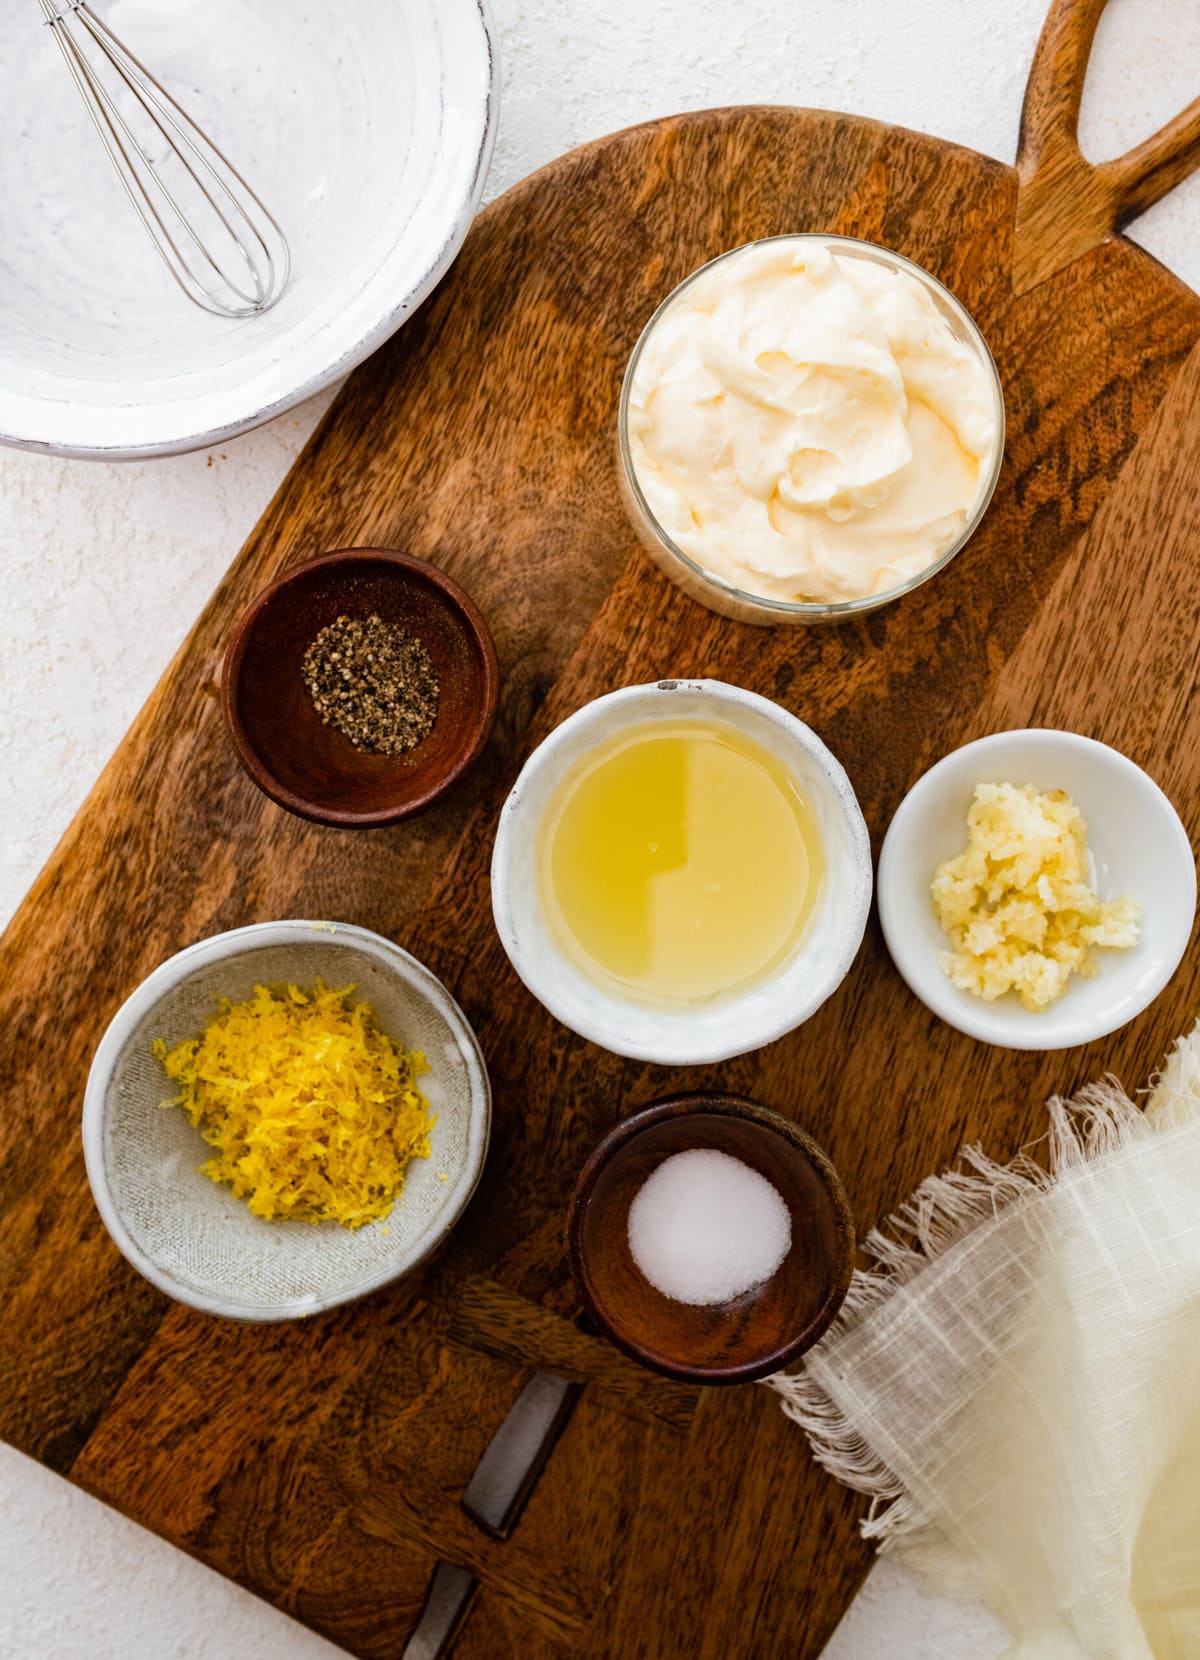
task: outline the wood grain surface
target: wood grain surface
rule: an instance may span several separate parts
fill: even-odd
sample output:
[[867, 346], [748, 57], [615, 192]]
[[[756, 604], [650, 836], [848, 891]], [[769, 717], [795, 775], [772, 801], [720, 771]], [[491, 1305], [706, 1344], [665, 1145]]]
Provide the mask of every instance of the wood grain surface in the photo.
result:
[[[844, 986], [804, 1028], [769, 1049], [718, 1068], [677, 1071], [620, 1060], [573, 1037], [533, 1003], [510, 969], [491, 926], [487, 865], [498, 807], [528, 747], [573, 709], [612, 686], [668, 675], [717, 675], [775, 697], [821, 732], [854, 780], [876, 845], [903, 793], [929, 764], [969, 737], [1017, 724], [1059, 724], [1113, 743], [1152, 772], [1200, 839], [1196, 618], [1200, 604], [1200, 300], [1110, 229], [1013, 277], [1019, 206], [1039, 180], [1035, 99], [1018, 171], [929, 138], [830, 113], [753, 108], [695, 114], [629, 131], [561, 159], [484, 212], [436, 299], [352, 379], [293, 470], [38, 881], [0, 946], [0, 1272], [6, 1319], [0, 1359], [0, 1435], [365, 1658], [398, 1657], [440, 1555], [469, 1566], [483, 1587], [454, 1650], [460, 1660], [561, 1656], [800, 1660], [818, 1653], [868, 1564], [854, 1526], [860, 1503], [819, 1471], [767, 1392], [750, 1387], [683, 1396], [578, 1340], [562, 1235], [566, 1200], [583, 1158], [616, 1118], [653, 1096], [705, 1087], [751, 1095], [800, 1121], [833, 1155], [863, 1230], [971, 1138], [1004, 1155], [1042, 1128], [1042, 1099], [1110, 1069], [1136, 1085], [1200, 1008], [1200, 964], [1193, 946], [1171, 986], [1136, 1023], [1094, 1047], [1046, 1056], [990, 1050], [938, 1023], [892, 970], [875, 924]], [[446, 979], [479, 1032], [496, 1090], [495, 1134], [481, 1189], [438, 1261], [364, 1303], [281, 1328], [242, 1328], [171, 1305], [129, 1269], [108, 1241], [88, 1194], [77, 1123], [90, 1056], [115, 1008], [149, 970], [187, 942], [248, 921], [289, 915], [352, 920], [396, 938]], [[668, 288], [708, 256], [765, 233], [817, 229], [876, 239], [927, 265], [965, 301], [994, 348], [1005, 387], [1010, 439], [999, 489], [983, 528], [941, 577], [891, 608], [839, 629], [760, 631], [717, 619], [676, 591], [636, 550], [617, 497], [613, 422], [622, 366], [644, 321]], [[484, 761], [453, 797], [411, 824], [356, 834], [302, 823], [260, 796], [235, 762], [221, 726], [217, 673], [232, 621], [277, 571], [327, 547], [392, 546], [436, 561], [472, 592], [494, 628], [504, 678], [499, 723]], [[511, 1539], [491, 1540], [462, 1514], [458, 1495], [531, 1367], [551, 1363], [586, 1382], [575, 1411]]]

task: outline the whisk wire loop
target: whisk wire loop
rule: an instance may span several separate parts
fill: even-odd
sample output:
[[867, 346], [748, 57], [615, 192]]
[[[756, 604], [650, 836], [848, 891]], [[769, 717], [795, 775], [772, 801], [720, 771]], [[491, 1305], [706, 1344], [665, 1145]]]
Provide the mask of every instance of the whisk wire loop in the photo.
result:
[[[188, 170], [245, 262], [255, 292], [246, 292], [228, 271], [223, 271], [203, 243], [159, 172], [154, 169], [132, 130], [86, 58], [81, 67], [105, 117], [106, 125], [127, 165], [136, 191], [134, 207], [145, 206], [178, 262], [178, 269], [168, 262], [178, 280], [179, 270], [193, 276], [179, 247], [154, 204], [148, 185], [157, 190], [200, 258], [252, 310], [260, 309], [270, 285], [258, 272], [235, 229], [196, 170]], [[170, 145], [173, 138], [186, 149], [236, 212], [238, 207], [231, 192], [174, 116], [162, 97], [156, 96], [149, 81], [145, 97], [139, 102], [155, 128]], [[78, 0], [81, 21], [96, 41], [112, 47], [114, 62], [140, 70], [141, 66]], [[255, 234], [270, 277], [271, 257], [264, 239]], [[136, 155], [136, 163], [114, 128], [114, 123]], [[210, 289], [205, 297], [216, 299]]]
[[[83, 0], [38, 0], [107, 153], [138, 216], [175, 281], [192, 301], [211, 313], [232, 318], [252, 316], [268, 309], [278, 298], [290, 275], [290, 252], [280, 226], [242, 176], [171, 95]], [[202, 236], [117, 103], [122, 88], [183, 170], [197, 205], [206, 204], [212, 227], [221, 226], [228, 246], [222, 258]], [[115, 75], [109, 86], [74, 30], [67, 26], [74, 19]]]

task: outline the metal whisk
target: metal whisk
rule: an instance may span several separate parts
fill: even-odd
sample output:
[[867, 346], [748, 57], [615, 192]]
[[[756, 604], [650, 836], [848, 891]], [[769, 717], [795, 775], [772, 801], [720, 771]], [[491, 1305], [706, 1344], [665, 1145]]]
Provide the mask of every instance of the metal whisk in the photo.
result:
[[184, 293], [201, 308], [224, 317], [241, 318], [264, 312], [279, 299], [290, 273], [290, 251], [278, 223], [230, 162], [144, 66], [82, 0], [38, 0], [120, 180], [155, 247]]

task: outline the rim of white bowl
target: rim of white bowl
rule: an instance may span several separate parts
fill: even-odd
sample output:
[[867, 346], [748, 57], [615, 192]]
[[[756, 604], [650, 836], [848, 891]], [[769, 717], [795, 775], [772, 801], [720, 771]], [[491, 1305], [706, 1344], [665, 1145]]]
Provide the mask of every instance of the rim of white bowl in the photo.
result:
[[[226, 416], [195, 430], [196, 414], [219, 400], [238, 397], [237, 382], [221, 393], [152, 407], [151, 420], [165, 410], [175, 412], [175, 430], [158, 437], [137, 437], [117, 443], [105, 442], [104, 433], [112, 429], [113, 411], [103, 406], [72, 406], [44, 398], [30, 398], [0, 390], [0, 445], [69, 459], [134, 460], [188, 453], [213, 446], [261, 426], [312, 398], [360, 365], [406, 323], [432, 294], [457, 257], [478, 211], [496, 142], [501, 86], [499, 46], [490, 0], [474, 0], [487, 67], [481, 139], [473, 160], [466, 193], [448, 208], [446, 237], [418, 281], [357, 339], [339, 349], [330, 363], [306, 376], [297, 386], [241, 414]], [[58, 411], [65, 407], [88, 408], [94, 436], [58, 439], [48, 434]]]
[[[81, 1128], [86, 1171], [96, 1206], [114, 1245], [142, 1276], [175, 1301], [205, 1313], [258, 1325], [318, 1314], [363, 1297], [405, 1275], [426, 1260], [456, 1226], [479, 1183], [489, 1147], [492, 1105], [490, 1080], [477, 1037], [458, 1003], [430, 969], [391, 940], [357, 925], [342, 922], [288, 919], [247, 925], [201, 940], [171, 956], [148, 975], [118, 1008], [96, 1050], [85, 1089]], [[156, 1005], [163, 995], [199, 967], [235, 955], [244, 949], [289, 942], [314, 935], [347, 939], [420, 988], [454, 1033], [472, 1077], [474, 1107], [481, 1115], [480, 1134], [466, 1162], [451, 1205], [431, 1229], [387, 1267], [346, 1291], [321, 1298], [292, 1298], [269, 1310], [234, 1299], [205, 1298], [161, 1269], [129, 1235], [109, 1184], [105, 1151], [107, 1089], [111, 1073], [131, 1031]]]
[[[843, 982], [859, 951], [869, 915], [874, 882], [869, 831], [847, 772], [817, 733], [789, 711], [764, 696], [719, 680], [668, 677], [620, 688], [592, 700], [559, 724], [528, 757], [503, 806], [490, 865], [494, 923], [509, 960], [526, 988], [564, 1027], [614, 1053], [656, 1064], [678, 1066], [712, 1064], [755, 1051], [793, 1031], [811, 1017]], [[777, 1004], [775, 1014], [744, 1025], [745, 1038], [732, 1045], [724, 1041], [703, 1041], [701, 1024], [705, 1010], [697, 1013], [695, 1035], [684, 1048], [667, 1043], [648, 1045], [629, 1038], [617, 1021], [593, 1020], [562, 992], [558, 982], [539, 973], [513, 916], [511, 878], [519, 844], [536, 830], [525, 823], [523, 795], [531, 778], [556, 764], [562, 751], [580, 730], [603, 721], [607, 713], [624, 705], [646, 704], [683, 690], [709, 697], [718, 708], [750, 710], [775, 725], [816, 764], [830, 786], [849, 834], [854, 873], [845, 895], [846, 919], [810, 995]], [[770, 979], [738, 996], [719, 1000], [720, 1011], [755, 1004], [767, 1010], [766, 992], [775, 982]], [[559, 964], [567, 961], [543, 923], [541, 931]]]
[[[1155, 780], [1129, 757], [1101, 741], [1061, 728], [1024, 726], [991, 733], [953, 749], [923, 773], [904, 796], [889, 825], [880, 852], [877, 877], [878, 908], [882, 931], [891, 960], [915, 997], [938, 1018], [965, 1035], [995, 1047], [1025, 1052], [1049, 1052], [1082, 1046], [1120, 1030], [1153, 1003], [1173, 977], [1186, 950], [1196, 910], [1197, 890], [1195, 855], [1186, 830], [1172, 802]], [[937, 790], [943, 777], [970, 753], [981, 755], [1015, 739], [1048, 751], [1069, 748], [1090, 752], [1115, 774], [1134, 781], [1154, 801], [1178, 848], [1182, 868], [1190, 872], [1190, 898], [1176, 951], [1167, 954], [1137, 1006], [1123, 1006], [1118, 1013], [1078, 1022], [1069, 1036], [1047, 1041], [1034, 1024], [1024, 1031], [1024, 1024], [1042, 1018], [1005, 998], [990, 1004], [956, 988], [945, 975], [921, 977], [909, 969], [923, 948], [910, 942], [897, 926], [891, 900], [904, 878], [899, 874], [896, 827]]]

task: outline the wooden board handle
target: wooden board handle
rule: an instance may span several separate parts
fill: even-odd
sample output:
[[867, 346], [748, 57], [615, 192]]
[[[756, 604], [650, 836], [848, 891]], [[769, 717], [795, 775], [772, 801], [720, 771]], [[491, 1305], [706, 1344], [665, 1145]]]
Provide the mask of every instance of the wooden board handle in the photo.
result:
[[1078, 122], [1087, 67], [1096, 29], [1107, 0], [1054, 0], [1036, 47], [1023, 105], [1017, 163], [1019, 185], [1014, 262], [1014, 291], [1021, 294], [1112, 236], [1123, 225], [1157, 201], [1200, 164], [1200, 96], [1178, 116], [1124, 156], [1097, 165], [1087, 162], [1078, 145]]

